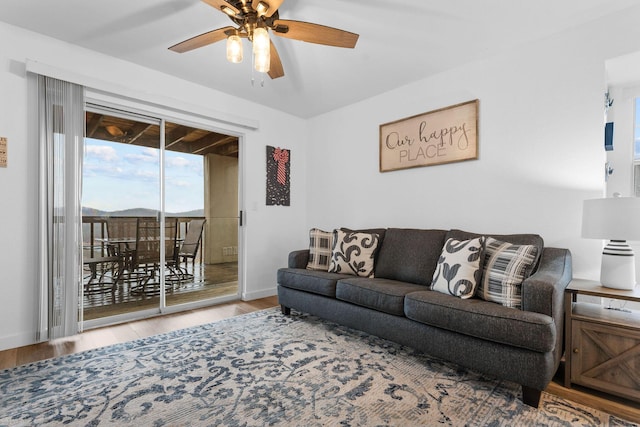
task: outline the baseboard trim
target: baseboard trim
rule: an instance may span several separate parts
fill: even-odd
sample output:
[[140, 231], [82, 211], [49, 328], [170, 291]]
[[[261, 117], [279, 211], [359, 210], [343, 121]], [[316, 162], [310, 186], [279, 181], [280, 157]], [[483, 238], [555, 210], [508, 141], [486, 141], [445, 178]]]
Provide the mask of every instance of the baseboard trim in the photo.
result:
[[35, 331], [30, 333], [24, 333], [8, 337], [4, 337], [0, 338], [0, 351], [21, 347], [29, 345], [36, 344], [35, 337]]
[[248, 301], [268, 297], [277, 295], [277, 288], [273, 287], [268, 289], [256, 291], [248, 292], [243, 292], [241, 297], [243, 301]]

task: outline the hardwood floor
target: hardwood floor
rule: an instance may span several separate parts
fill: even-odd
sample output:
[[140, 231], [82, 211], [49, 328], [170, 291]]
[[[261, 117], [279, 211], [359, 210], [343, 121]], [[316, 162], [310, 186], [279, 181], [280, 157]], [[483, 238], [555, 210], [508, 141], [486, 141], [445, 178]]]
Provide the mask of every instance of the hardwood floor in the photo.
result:
[[[157, 334], [206, 323], [277, 306], [277, 296], [250, 301], [237, 301], [200, 309], [160, 316], [119, 325], [93, 329], [75, 336], [8, 350], [0, 351], [0, 369], [6, 369], [25, 364], [58, 356], [75, 353], [104, 346], [128, 341]], [[640, 423], [640, 404], [575, 386], [570, 389], [563, 387], [561, 381], [562, 376], [562, 365], [556, 378], [547, 388], [546, 392], [620, 417], [635, 423]]]
[[71, 337], [51, 341], [7, 350], [0, 352], [0, 369], [6, 369], [40, 360], [79, 352], [108, 345], [130, 341], [140, 338], [211, 322], [276, 306], [278, 297], [274, 296], [251, 301], [237, 301], [199, 309], [191, 310], [179, 313], [164, 315], [117, 325], [93, 329]]

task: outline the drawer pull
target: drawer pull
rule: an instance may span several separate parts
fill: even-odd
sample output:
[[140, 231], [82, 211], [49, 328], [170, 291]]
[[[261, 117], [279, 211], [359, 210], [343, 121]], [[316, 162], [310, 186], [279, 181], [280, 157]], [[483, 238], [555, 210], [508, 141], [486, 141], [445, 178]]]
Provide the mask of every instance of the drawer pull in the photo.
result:
[[579, 354], [579, 349], [578, 348], [574, 348], [573, 351], [573, 353], [577, 354], [578, 352]]

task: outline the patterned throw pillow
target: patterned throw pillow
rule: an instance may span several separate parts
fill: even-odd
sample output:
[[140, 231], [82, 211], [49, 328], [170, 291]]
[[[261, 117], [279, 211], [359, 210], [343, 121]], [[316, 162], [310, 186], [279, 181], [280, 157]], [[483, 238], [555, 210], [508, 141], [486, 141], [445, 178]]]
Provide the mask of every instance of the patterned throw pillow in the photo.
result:
[[482, 299], [499, 303], [506, 307], [521, 308], [522, 299], [521, 294], [522, 283], [527, 277], [527, 273], [535, 262], [538, 249], [532, 245], [516, 245], [500, 241], [489, 237], [486, 242], [484, 260], [483, 277], [478, 290], [478, 294]]
[[379, 235], [375, 233], [370, 233], [358, 232], [336, 229], [333, 233], [333, 248], [329, 268], [329, 272], [348, 274], [364, 277], [374, 277], [374, 263], [375, 255], [379, 245], [380, 239]]
[[436, 267], [430, 289], [443, 293], [459, 297], [464, 299], [473, 297], [481, 278], [482, 271], [480, 267], [482, 256], [484, 237], [467, 240], [458, 240], [451, 238], [446, 241]]
[[316, 228], [311, 228], [309, 234], [310, 241], [309, 252], [309, 260], [306, 269], [315, 270], [328, 271], [329, 265], [331, 259], [332, 243], [333, 233], [321, 230]]

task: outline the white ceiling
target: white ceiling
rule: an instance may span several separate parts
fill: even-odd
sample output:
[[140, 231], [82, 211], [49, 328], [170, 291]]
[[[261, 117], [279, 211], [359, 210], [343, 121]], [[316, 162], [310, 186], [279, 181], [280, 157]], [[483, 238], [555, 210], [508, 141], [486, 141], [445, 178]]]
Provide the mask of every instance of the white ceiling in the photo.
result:
[[225, 57], [225, 43], [221, 42], [182, 54], [171, 52], [167, 48], [176, 43], [210, 30], [234, 24], [225, 15], [199, 0], [0, 0], [0, 21], [20, 27], [169, 74], [304, 118], [315, 116], [520, 44], [535, 40], [636, 5], [638, 0], [304, 0], [285, 0], [280, 9], [280, 18], [312, 22], [358, 33], [360, 37], [355, 49], [344, 49], [273, 37], [285, 70], [284, 78], [272, 80], [265, 75], [264, 86], [260, 84], [262, 74], [257, 75], [253, 86], [250, 57], [240, 64], [229, 64]]

